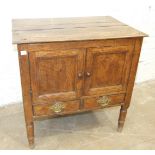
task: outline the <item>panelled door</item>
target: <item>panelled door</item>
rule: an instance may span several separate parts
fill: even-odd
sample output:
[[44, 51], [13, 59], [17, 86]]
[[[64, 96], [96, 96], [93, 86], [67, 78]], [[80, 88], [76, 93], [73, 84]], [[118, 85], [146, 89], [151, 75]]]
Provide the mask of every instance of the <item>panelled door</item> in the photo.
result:
[[50, 101], [69, 100], [76, 99], [80, 97], [83, 83], [84, 61], [84, 54], [85, 50], [81, 49], [72, 49], [68, 50], [58, 50], [54, 51], [50, 50], [44, 51], [32, 51], [29, 53], [30, 69], [31, 82], [32, 92], [32, 99], [33, 103], [49, 103]]
[[130, 71], [132, 52], [133, 51], [131, 47], [125, 46], [116, 46], [118, 47], [113, 47], [95, 48], [91, 48], [87, 49], [86, 61], [85, 72], [85, 79], [84, 94], [87, 95], [96, 95], [108, 93], [112, 94], [113, 93], [122, 92], [126, 90], [129, 72]]

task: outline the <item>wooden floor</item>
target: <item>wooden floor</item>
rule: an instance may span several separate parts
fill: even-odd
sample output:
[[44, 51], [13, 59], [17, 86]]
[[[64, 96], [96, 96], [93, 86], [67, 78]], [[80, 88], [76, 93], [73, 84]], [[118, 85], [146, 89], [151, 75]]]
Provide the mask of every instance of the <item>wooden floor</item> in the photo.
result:
[[[118, 133], [116, 130], [117, 126], [117, 120], [119, 112], [119, 108], [118, 107], [101, 110], [97, 112], [91, 112], [83, 114], [60, 118], [51, 119], [44, 121], [39, 121], [35, 123], [36, 139], [36, 145], [35, 149], [80, 149], [78, 150], [87, 149], [151, 149], [155, 149], [155, 119], [154, 115], [155, 111], [155, 81], [150, 81], [135, 85], [132, 102], [126, 121], [124, 129], [122, 133]], [[15, 105], [11, 105], [6, 107], [0, 108], [0, 149], [29, 149], [28, 147], [25, 128], [22, 104], [17, 104]]]

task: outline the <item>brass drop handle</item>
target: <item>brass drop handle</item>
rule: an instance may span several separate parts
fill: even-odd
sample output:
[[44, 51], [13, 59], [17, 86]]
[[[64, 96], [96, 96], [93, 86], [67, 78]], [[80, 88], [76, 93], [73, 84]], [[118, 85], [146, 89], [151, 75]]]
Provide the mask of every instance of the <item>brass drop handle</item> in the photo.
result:
[[91, 76], [91, 73], [90, 72], [86, 72], [86, 76], [89, 77]]
[[103, 97], [99, 97], [99, 100], [98, 98], [97, 102], [100, 106], [104, 107], [110, 104], [111, 100], [108, 96], [101, 96]]
[[78, 78], [82, 78], [83, 77], [83, 73], [79, 72], [81, 73], [78, 73]]
[[50, 107], [50, 109], [56, 113], [60, 113], [65, 107], [66, 106], [62, 103], [64, 102], [56, 102], [55, 104]]

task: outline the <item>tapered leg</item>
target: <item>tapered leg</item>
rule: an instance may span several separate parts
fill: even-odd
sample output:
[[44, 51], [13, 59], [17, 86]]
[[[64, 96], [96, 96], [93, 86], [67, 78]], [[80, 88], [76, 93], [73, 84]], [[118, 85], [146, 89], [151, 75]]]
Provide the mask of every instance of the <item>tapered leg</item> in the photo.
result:
[[124, 125], [127, 112], [127, 109], [122, 106], [121, 107], [118, 121], [118, 131], [121, 132], [123, 128]]
[[27, 134], [29, 145], [29, 146], [31, 149], [34, 148], [34, 123], [32, 122], [28, 124], [26, 124]]

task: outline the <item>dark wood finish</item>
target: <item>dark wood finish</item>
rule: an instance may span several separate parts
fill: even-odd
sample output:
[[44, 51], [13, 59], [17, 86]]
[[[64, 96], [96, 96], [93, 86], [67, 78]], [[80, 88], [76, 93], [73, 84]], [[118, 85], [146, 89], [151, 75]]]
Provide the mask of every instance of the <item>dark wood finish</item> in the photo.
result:
[[88, 17], [86, 18], [52, 19], [35, 19], [13, 20], [13, 42], [18, 44], [19, 59], [20, 65], [22, 89], [23, 93], [23, 100], [28, 139], [31, 146], [34, 144], [34, 127], [33, 123], [35, 119], [39, 118], [60, 116], [77, 113], [114, 106], [121, 106], [118, 124], [118, 131], [122, 130], [125, 120], [128, 108], [130, 104], [140, 53], [143, 37], [147, 35], [122, 23], [111, 17]]

